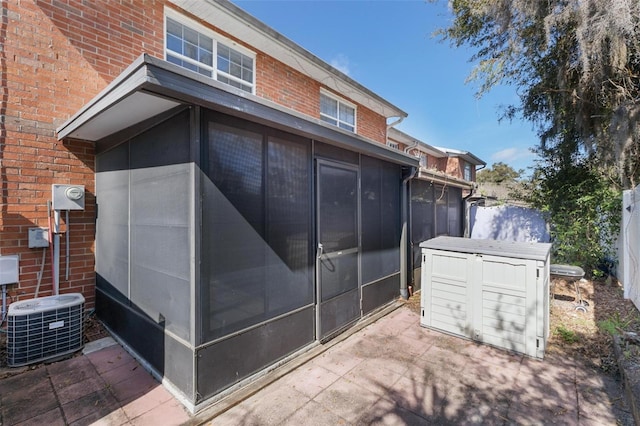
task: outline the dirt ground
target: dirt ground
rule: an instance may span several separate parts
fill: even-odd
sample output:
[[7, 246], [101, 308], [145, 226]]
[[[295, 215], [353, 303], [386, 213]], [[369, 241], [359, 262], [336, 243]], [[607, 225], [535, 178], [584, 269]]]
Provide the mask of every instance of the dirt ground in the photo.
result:
[[[584, 281], [578, 282], [582, 299], [588, 303], [587, 312], [576, 310], [574, 283], [559, 279], [552, 280], [552, 292], [554, 296], [551, 306], [550, 315], [551, 335], [549, 351], [571, 353], [578, 355], [605, 371], [617, 372], [617, 365], [613, 351], [613, 333], [624, 335], [628, 333], [640, 334], [640, 313], [630, 300], [624, 300], [622, 287], [616, 279], [609, 278], [592, 281]], [[629, 360], [635, 359], [640, 366], [640, 342], [624, 340], [626, 355]]]

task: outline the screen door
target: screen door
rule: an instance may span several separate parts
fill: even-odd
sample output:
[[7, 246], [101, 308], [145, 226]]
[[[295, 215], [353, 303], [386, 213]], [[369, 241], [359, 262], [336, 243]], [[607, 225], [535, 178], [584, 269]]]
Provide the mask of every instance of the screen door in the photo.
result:
[[322, 340], [360, 317], [360, 301], [358, 259], [359, 254], [358, 193], [358, 171], [357, 167], [324, 160], [317, 160], [317, 230], [318, 234], [317, 261], [317, 339]]

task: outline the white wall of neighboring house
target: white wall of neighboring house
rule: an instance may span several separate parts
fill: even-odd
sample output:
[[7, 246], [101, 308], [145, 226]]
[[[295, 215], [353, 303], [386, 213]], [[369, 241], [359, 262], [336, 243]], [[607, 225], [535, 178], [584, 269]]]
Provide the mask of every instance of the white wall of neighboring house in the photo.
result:
[[497, 206], [486, 207], [472, 206], [470, 210], [470, 222], [471, 230], [470, 237], [473, 239], [488, 239], [529, 242], [549, 242], [550, 238], [546, 222], [541, 212], [534, 209], [516, 206], [501, 205]]
[[624, 290], [624, 297], [633, 301], [636, 307], [640, 310], [640, 185], [632, 190], [623, 191], [622, 215], [621, 232], [618, 241], [618, 258], [619, 262], [618, 269], [618, 279], [622, 282]]

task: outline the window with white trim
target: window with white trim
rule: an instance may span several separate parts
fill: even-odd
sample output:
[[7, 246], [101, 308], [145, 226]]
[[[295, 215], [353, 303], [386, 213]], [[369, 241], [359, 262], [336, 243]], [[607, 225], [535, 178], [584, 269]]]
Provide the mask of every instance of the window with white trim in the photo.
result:
[[468, 181], [472, 181], [472, 168], [470, 163], [468, 162], [464, 162], [463, 169], [463, 178]]
[[337, 97], [330, 95], [323, 91], [320, 92], [320, 119], [326, 122], [341, 128], [355, 133], [356, 124], [356, 107], [353, 105]]
[[419, 159], [419, 163], [420, 167], [425, 168], [426, 168], [428, 164], [427, 159], [427, 154], [423, 152], [419, 152], [418, 157]]
[[231, 40], [225, 38], [179, 14], [166, 10], [165, 55], [167, 61], [199, 73], [253, 94], [255, 85], [255, 54], [234, 44]]
[[399, 149], [399, 143], [389, 141], [387, 142], [387, 146], [388, 146], [394, 149]]

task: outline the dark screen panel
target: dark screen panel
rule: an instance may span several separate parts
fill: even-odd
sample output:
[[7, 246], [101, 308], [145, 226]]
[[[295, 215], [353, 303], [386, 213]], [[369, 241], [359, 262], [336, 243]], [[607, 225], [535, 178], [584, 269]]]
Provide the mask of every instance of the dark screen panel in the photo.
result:
[[463, 218], [462, 209], [463, 204], [462, 197], [462, 189], [460, 188], [450, 187], [448, 193], [448, 236], [460, 237], [463, 235], [462, 216]]
[[124, 143], [109, 151], [99, 154], [96, 159], [96, 201], [97, 205], [96, 234], [96, 260], [97, 286], [123, 302], [129, 298], [129, 164], [129, 143]]
[[435, 200], [436, 206], [436, 231], [435, 236], [448, 235], [449, 230], [448, 213], [448, 188], [440, 185], [436, 185], [434, 189]]
[[411, 193], [411, 239], [413, 254], [413, 268], [420, 268], [421, 257], [419, 245], [421, 242], [435, 237], [435, 224], [434, 189], [431, 183], [426, 181], [414, 179], [410, 183]]
[[202, 282], [203, 341], [209, 341], [265, 321], [313, 302], [313, 287], [310, 248], [311, 218], [310, 173], [310, 143], [254, 124], [220, 115], [211, 114], [207, 119], [206, 130], [207, 142], [205, 156], [209, 168], [201, 178], [203, 195], [202, 226]]
[[319, 142], [315, 142], [314, 148], [316, 157], [320, 157], [354, 165], [359, 165], [359, 154], [356, 152], [347, 150], [331, 145], [324, 143]]
[[401, 171], [400, 167], [383, 161], [363, 156], [361, 163], [361, 189], [362, 233], [361, 237], [362, 249], [362, 280], [364, 284], [400, 271], [400, 203]]
[[266, 281], [267, 309], [271, 316], [313, 302], [313, 274], [310, 266], [311, 220], [310, 185], [311, 174], [310, 167], [310, 144], [272, 136], [267, 139], [267, 219], [266, 223], [267, 233], [266, 238], [270, 248], [270, 254], [267, 258], [268, 277]]
[[216, 186], [234, 206], [247, 222], [253, 226], [259, 234], [264, 232], [264, 194], [263, 175], [264, 171], [263, 158], [263, 138], [260, 133], [236, 128], [218, 123], [210, 123], [208, 134], [212, 149], [209, 150], [209, 175], [212, 181]]
[[130, 143], [130, 183], [131, 293], [130, 298], [132, 303], [143, 311], [147, 316], [164, 325], [166, 329], [190, 342], [191, 308], [191, 236], [193, 231], [191, 227], [193, 191], [193, 169], [190, 163], [190, 146], [189, 111], [178, 115], [132, 139]]
[[319, 204], [320, 240], [324, 246], [325, 253], [351, 249], [358, 247], [357, 189], [358, 171], [325, 164], [319, 164], [320, 169]]

